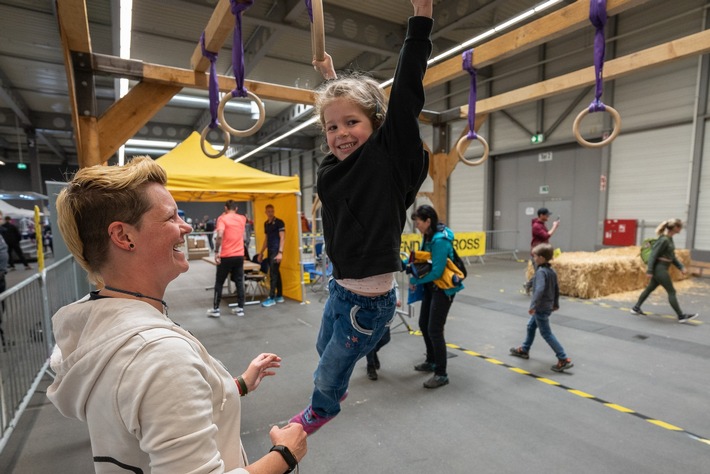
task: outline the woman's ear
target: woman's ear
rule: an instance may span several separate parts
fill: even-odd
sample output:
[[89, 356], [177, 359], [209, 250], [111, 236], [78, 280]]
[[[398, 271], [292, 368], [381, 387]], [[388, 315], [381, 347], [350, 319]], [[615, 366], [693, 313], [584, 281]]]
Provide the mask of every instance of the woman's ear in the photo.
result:
[[131, 226], [119, 221], [114, 221], [108, 226], [108, 231], [111, 242], [118, 247], [124, 250], [132, 250], [134, 247], [131, 237]]

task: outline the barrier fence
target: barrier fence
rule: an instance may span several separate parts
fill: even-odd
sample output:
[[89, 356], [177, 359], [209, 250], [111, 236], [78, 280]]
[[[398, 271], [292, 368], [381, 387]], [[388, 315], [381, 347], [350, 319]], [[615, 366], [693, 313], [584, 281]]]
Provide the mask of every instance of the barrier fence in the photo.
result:
[[68, 256], [6, 291], [0, 294], [0, 323], [2, 346], [0, 354], [0, 428], [2, 436], [0, 440], [0, 452], [2, 452], [37, 386], [47, 370], [49, 358], [54, 342], [51, 325], [51, 316], [60, 308], [78, 299], [77, 266], [73, 258]]

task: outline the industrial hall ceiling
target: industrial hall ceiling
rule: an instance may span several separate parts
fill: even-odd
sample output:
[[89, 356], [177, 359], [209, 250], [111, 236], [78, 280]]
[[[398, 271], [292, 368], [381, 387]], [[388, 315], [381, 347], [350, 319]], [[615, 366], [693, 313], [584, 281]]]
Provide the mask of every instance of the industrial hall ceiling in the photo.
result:
[[[129, 60], [124, 62], [111, 73], [111, 59], [120, 57], [120, 0], [0, 0], [0, 159], [7, 164], [27, 161], [33, 145], [41, 165], [78, 166], [77, 134], [72, 121], [72, 99], [69, 90], [58, 16], [65, 2], [84, 7], [91, 49], [95, 61], [106, 66], [92, 73], [95, 114], [99, 116], [110, 108], [119, 98], [118, 77], [129, 77], [129, 88], [138, 82], [126, 72], [136, 65], [157, 65], [189, 71], [200, 38], [220, 4], [230, 2], [222, 0], [133, 0], [131, 19]], [[299, 92], [314, 90], [323, 80], [312, 66], [312, 33], [307, 6], [303, 0], [257, 0], [243, 13], [241, 42], [244, 48], [245, 80], [294, 88], [293, 100], [264, 99], [265, 122], [259, 132], [249, 137], [233, 138], [229, 156], [236, 158], [283, 134], [312, 116], [310, 108], [298, 102]], [[408, 0], [325, 0], [323, 4], [326, 51], [331, 54], [337, 71], [364, 70], [383, 82], [392, 77], [412, 7]], [[537, 0], [434, 0], [434, 57], [544, 2]], [[193, 131], [201, 132], [210, 121], [207, 87], [183, 87], [130, 138], [149, 141], [126, 145], [126, 155], [146, 154], [158, 157], [168, 149], [155, 146], [155, 142], [180, 142]], [[315, 126], [310, 126], [254, 154], [254, 158], [285, 150], [295, 152], [317, 149], [319, 132]], [[251, 127], [255, 117], [252, 105], [247, 99], [232, 99], [227, 106], [226, 118], [232, 127], [242, 129]], [[232, 48], [235, 41], [230, 31], [220, 50], [216, 64], [217, 74], [232, 77]], [[575, 2], [562, 0], [541, 14], [529, 16], [521, 25]], [[207, 137], [216, 148], [222, 147], [222, 135], [213, 130]]]

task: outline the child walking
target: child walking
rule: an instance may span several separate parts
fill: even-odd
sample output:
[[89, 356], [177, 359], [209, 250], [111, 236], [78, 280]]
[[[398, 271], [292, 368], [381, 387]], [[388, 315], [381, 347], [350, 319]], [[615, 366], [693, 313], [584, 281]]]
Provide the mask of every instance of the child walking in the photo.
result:
[[509, 350], [511, 355], [525, 359], [529, 359], [529, 352], [534, 340], [536, 331], [539, 327], [540, 334], [554, 351], [558, 360], [557, 364], [551, 367], [552, 371], [561, 372], [574, 366], [561, 345], [551, 330], [549, 319], [552, 312], [559, 309], [559, 288], [555, 271], [551, 267], [549, 262], [553, 259], [553, 247], [548, 244], [539, 244], [533, 248], [532, 253], [537, 269], [533, 279], [531, 304], [528, 312], [531, 316], [527, 326], [527, 337], [520, 347], [514, 347]]
[[[396, 298], [394, 274], [403, 268], [399, 253], [402, 232], [406, 221], [406, 211], [412, 204], [428, 170], [428, 154], [424, 151], [419, 132], [418, 116], [423, 108], [425, 96], [422, 82], [432, 48], [431, 40], [433, 0], [411, 0], [415, 13], [408, 21], [408, 31], [402, 47], [388, 103], [377, 82], [362, 75], [347, 76], [328, 81], [317, 93], [315, 111], [323, 128], [330, 153], [323, 160], [317, 172], [317, 188], [322, 207], [325, 248], [333, 267], [333, 277], [329, 282], [329, 296], [325, 306], [316, 346], [320, 359], [314, 374], [314, 387], [310, 404], [289, 421], [301, 424], [310, 435], [336, 416], [341, 411], [340, 403], [346, 397], [350, 377], [357, 362], [376, 346], [395, 316]], [[325, 61], [314, 61], [314, 66], [327, 79], [335, 78], [331, 58], [327, 55]]]

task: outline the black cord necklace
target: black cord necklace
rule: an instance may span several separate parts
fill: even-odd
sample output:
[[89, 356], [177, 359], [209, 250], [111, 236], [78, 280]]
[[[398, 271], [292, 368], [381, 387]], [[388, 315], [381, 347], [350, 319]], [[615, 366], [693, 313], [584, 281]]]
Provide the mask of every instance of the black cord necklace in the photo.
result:
[[105, 285], [104, 289], [133, 296], [139, 298], [143, 298], [153, 300], [161, 303], [164, 309], [166, 316], [168, 313], [168, 306], [166, 302], [162, 299], [150, 296], [144, 295], [142, 293], [129, 291], [116, 288]]

